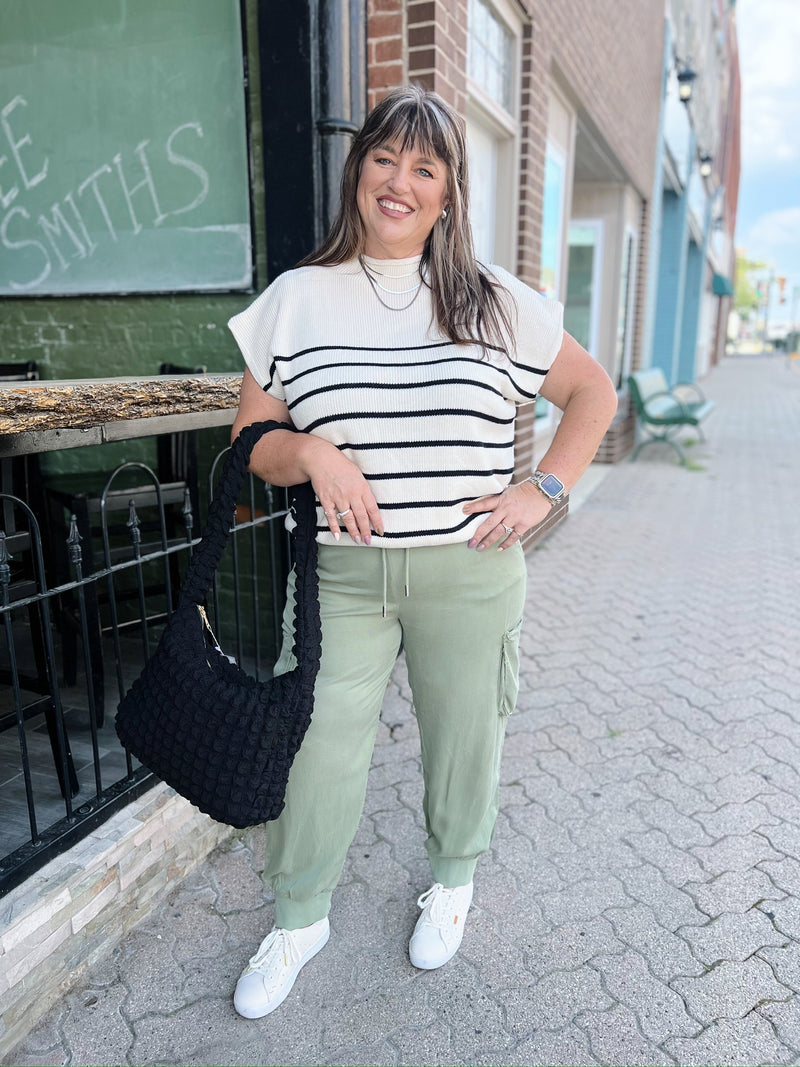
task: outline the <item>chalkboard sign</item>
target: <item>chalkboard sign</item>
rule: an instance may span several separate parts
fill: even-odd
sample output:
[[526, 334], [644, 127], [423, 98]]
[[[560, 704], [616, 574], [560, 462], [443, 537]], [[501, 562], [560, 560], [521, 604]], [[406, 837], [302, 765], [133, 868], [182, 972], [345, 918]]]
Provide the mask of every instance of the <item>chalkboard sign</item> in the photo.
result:
[[248, 289], [253, 281], [241, 13], [237, 0], [0, 0], [0, 293], [14, 296]]

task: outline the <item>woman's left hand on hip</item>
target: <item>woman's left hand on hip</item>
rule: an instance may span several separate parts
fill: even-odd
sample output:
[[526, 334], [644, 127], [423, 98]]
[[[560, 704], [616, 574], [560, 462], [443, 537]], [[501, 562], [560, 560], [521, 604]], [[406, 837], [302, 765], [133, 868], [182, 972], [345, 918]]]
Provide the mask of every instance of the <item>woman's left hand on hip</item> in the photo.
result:
[[540, 491], [531, 483], [524, 482], [507, 488], [502, 493], [479, 498], [464, 506], [463, 510], [466, 515], [486, 513], [486, 518], [477, 529], [468, 543], [468, 547], [481, 551], [494, 546], [501, 550], [512, 547], [532, 528], [544, 520], [551, 509], [551, 505]]

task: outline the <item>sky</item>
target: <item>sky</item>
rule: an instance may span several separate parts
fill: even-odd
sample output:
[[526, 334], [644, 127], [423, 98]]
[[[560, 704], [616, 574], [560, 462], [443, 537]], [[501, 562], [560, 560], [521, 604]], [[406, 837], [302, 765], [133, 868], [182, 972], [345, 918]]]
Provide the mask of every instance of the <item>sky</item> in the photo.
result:
[[794, 311], [800, 319], [800, 0], [737, 0], [736, 17], [742, 88], [742, 162], [736, 235], [736, 246], [745, 250], [749, 259], [764, 261], [774, 266], [775, 275], [786, 277], [787, 303], [774, 312], [789, 319], [794, 287], [799, 288]]

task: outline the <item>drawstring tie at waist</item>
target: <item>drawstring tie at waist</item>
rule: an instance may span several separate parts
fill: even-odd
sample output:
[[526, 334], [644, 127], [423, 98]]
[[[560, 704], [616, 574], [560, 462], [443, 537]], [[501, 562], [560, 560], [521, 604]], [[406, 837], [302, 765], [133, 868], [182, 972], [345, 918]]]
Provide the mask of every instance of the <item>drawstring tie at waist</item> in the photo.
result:
[[[381, 548], [382, 568], [382, 617], [386, 619], [387, 611], [388, 587], [388, 574], [387, 551], [398, 551]], [[407, 547], [402, 550], [405, 554], [404, 561], [404, 597], [409, 597], [410, 593], [410, 561], [409, 548]]]

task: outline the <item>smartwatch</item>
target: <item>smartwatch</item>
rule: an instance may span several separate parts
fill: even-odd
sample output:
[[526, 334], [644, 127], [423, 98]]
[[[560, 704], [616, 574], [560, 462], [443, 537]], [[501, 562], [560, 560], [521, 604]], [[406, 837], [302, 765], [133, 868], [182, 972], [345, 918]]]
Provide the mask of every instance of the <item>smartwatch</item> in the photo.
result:
[[565, 497], [566, 493], [565, 486], [558, 477], [553, 474], [536, 470], [528, 480], [537, 487], [542, 494], [550, 501], [551, 506], [555, 506]]

